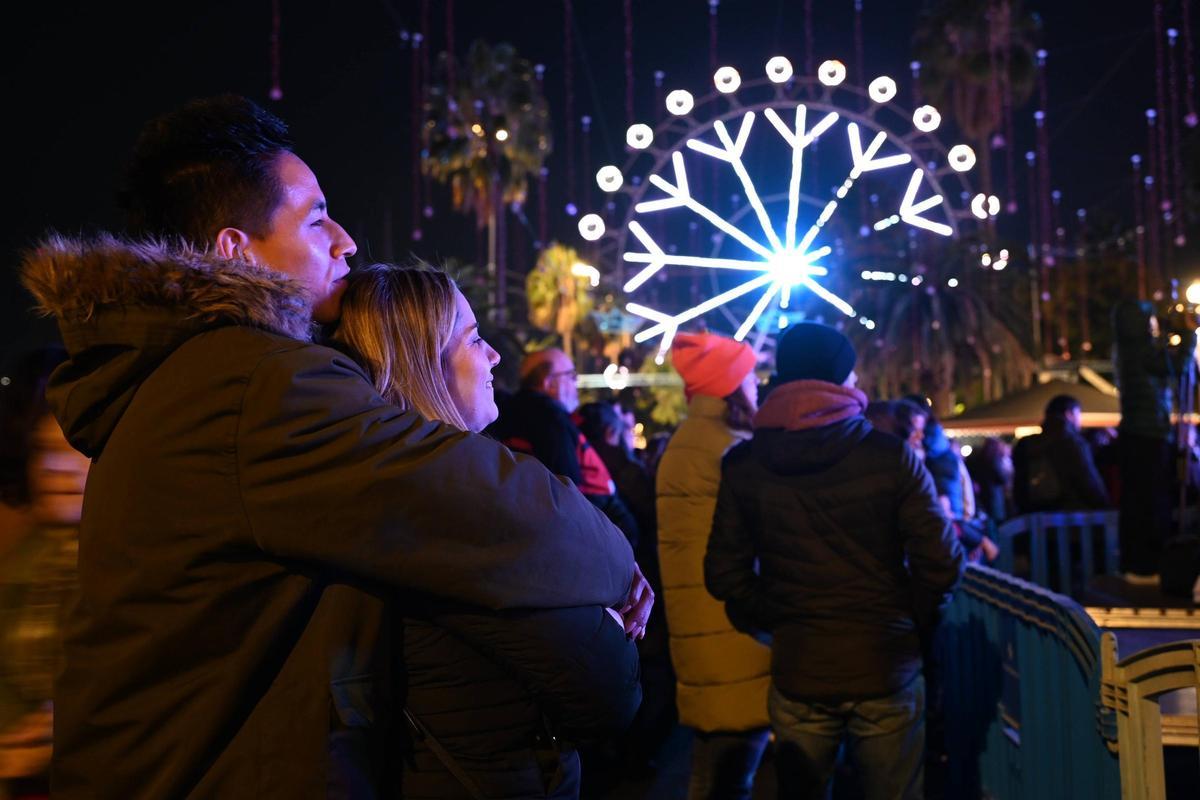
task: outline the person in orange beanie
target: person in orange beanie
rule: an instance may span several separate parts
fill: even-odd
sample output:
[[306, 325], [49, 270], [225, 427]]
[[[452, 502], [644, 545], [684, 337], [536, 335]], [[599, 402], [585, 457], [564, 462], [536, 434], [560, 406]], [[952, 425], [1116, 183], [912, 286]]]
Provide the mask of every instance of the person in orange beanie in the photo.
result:
[[734, 445], [751, 437], [751, 422], [757, 407], [756, 356], [749, 346], [717, 335], [680, 333], [674, 340], [671, 356], [689, 397], [688, 415], [668, 444], [657, 474], [658, 547], [671, 656], [676, 675], [679, 719], [694, 731], [690, 796], [699, 800], [751, 797], [754, 777], [768, 739], [767, 695], [770, 681], [769, 649], [749, 636], [735, 631], [718, 601], [703, 586], [703, 560], [717, 498], [722, 456]]

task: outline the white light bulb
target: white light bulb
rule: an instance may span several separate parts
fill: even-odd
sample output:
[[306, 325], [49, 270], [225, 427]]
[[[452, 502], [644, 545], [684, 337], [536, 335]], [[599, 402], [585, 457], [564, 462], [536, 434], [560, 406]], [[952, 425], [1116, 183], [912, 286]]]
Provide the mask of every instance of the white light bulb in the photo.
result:
[[868, 93], [872, 100], [878, 103], [886, 103], [895, 97], [897, 92], [897, 87], [895, 81], [891, 78], [887, 76], [880, 76], [873, 80], [868, 87]]
[[1188, 287], [1185, 293], [1185, 297], [1188, 303], [1192, 305], [1200, 305], [1200, 281], [1193, 281]]
[[1000, 203], [999, 198], [994, 195], [989, 195], [987, 202], [987, 211], [990, 216], [996, 216], [1000, 210]]
[[741, 80], [740, 75], [736, 69], [730, 66], [723, 66], [717, 70], [714, 76], [714, 83], [717, 90], [722, 93], [728, 94], [737, 90], [740, 86]]
[[959, 284], [958, 278], [950, 278], [947, 282], [947, 286], [951, 288], [956, 288]]
[[915, 127], [922, 132], [931, 132], [935, 130], [939, 127], [941, 120], [941, 116], [937, 109], [930, 105], [924, 105], [915, 110], [913, 116], [913, 122]]
[[671, 91], [666, 98], [666, 105], [667, 109], [670, 113], [678, 116], [687, 114], [694, 108], [694, 99], [691, 93], [685, 90], [680, 89]]
[[596, 176], [597, 183], [602, 190], [607, 192], [611, 192], [615, 191], [621, 187], [623, 183], [623, 176], [619, 168], [613, 165], [606, 165], [599, 169]]
[[976, 157], [974, 152], [968, 145], [962, 144], [958, 144], [951, 148], [948, 155], [950, 165], [955, 171], [962, 172], [970, 170], [976, 164]]
[[770, 59], [766, 65], [766, 73], [769, 79], [775, 83], [784, 83], [792, 77], [793, 73], [793, 68], [791, 62], [785, 57], [781, 56], [777, 56]]
[[582, 217], [578, 224], [579, 232], [584, 239], [590, 241], [595, 241], [601, 238], [605, 232], [605, 226], [601, 217], [593, 212]]
[[846, 68], [844, 64], [837, 60], [827, 60], [821, 64], [818, 70], [818, 77], [821, 83], [827, 86], [834, 87], [842, 83], [846, 77]]
[[970, 205], [971, 213], [980, 220], [986, 219], [988, 215], [985, 207], [986, 197], [983, 193], [979, 193], [972, 198]]
[[495, 136], [496, 140], [501, 142], [506, 141], [509, 137], [509, 132], [505, 129], [501, 128], [495, 132]]
[[626, 141], [629, 146], [634, 149], [644, 149], [650, 145], [653, 139], [653, 132], [649, 126], [645, 124], [639, 123], [630, 126], [627, 131]]

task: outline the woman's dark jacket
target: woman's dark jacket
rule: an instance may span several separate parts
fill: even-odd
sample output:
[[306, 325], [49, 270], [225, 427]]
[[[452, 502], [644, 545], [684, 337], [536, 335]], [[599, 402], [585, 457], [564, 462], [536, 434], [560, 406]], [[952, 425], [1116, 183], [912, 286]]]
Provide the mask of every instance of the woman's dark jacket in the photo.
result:
[[775, 686], [787, 697], [805, 701], [833, 703], [890, 695], [907, 685], [921, 671], [921, 643], [962, 573], [963, 555], [952, 528], [942, 513], [929, 474], [913, 451], [896, 437], [876, 431], [860, 415], [822, 427], [793, 431], [760, 427], [751, 441], [737, 446], [725, 456], [712, 533], [705, 559], [705, 580], [710, 593], [726, 602], [729, 617], [740, 630], [772, 633], [772, 673]]
[[[482, 613], [442, 608], [407, 616], [403, 622], [403, 693], [398, 699], [488, 798], [577, 798], [581, 766], [573, 744], [618, 732], [630, 724], [641, 700], [637, 646], [627, 640], [622, 626], [597, 605], [577, 608], [523, 612]], [[465, 790], [426, 740], [410, 728], [409, 746], [402, 762], [398, 796], [411, 800], [465, 797]]]
[[267, 269], [155, 243], [131, 244], [103, 237], [89, 242], [50, 240], [27, 259], [22, 277], [42, 307], [55, 315], [71, 358], [52, 377], [49, 400], [70, 442], [94, 459], [86, 488], [79, 546], [80, 597], [65, 623], [65, 666], [56, 683], [53, 792], [59, 798], [327, 797], [332, 780], [330, 742], [335, 720], [348, 718], [369, 730], [387, 730], [386, 626], [380, 625], [381, 598], [399, 589], [496, 609], [613, 604], [628, 592], [634, 560], [625, 539], [569, 485], [531, 458], [517, 456], [493, 441], [399, 411], [379, 398], [359, 365], [333, 350], [310, 343], [310, 307], [296, 283]]
[[1081, 435], [1055, 420], [1045, 420], [1043, 433], [1022, 438], [1016, 444], [1013, 451], [1014, 483], [1013, 487], [1014, 503], [1018, 514], [1042, 511], [1103, 509], [1111, 506], [1106, 487], [1096, 467], [1090, 445]]

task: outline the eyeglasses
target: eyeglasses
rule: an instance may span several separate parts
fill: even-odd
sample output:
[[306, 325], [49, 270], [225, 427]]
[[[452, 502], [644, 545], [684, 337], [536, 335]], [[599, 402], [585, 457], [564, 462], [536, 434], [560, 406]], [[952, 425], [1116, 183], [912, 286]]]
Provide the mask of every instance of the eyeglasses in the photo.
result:
[[577, 378], [577, 371], [573, 369], [553, 372], [548, 373], [547, 378], [552, 379], [556, 379], [566, 377], [573, 379]]

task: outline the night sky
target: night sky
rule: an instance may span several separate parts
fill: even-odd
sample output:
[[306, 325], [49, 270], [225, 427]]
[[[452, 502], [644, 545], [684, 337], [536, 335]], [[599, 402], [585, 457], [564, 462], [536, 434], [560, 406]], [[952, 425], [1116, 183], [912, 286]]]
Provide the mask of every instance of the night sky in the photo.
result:
[[[282, 101], [269, 101], [271, 0], [202, 3], [155, 3], [139, 7], [124, 3], [21, 3], [5, 25], [6, 187], [8, 212], [0, 233], [0, 365], [24, 348], [53, 336], [53, 326], [28, 315], [29, 298], [14, 280], [20, 252], [51, 228], [68, 234], [120, 226], [113, 199], [124, 159], [145, 119], [193, 97], [233, 91], [251, 97], [289, 121], [300, 155], [313, 166], [330, 201], [331, 212], [358, 240], [360, 261], [372, 257], [476, 258], [473, 224], [450, 211], [445, 195], [434, 194], [436, 214], [419, 243], [411, 238], [411, 52], [401, 41], [400, 31], [419, 29], [417, 0], [282, 3]], [[1144, 109], [1155, 104], [1151, 0], [1029, 0], [1043, 20], [1042, 44], [1049, 52], [1049, 109], [1053, 179], [1069, 209], [1087, 205], [1130, 218], [1129, 155], [1145, 151]], [[551, 231], [564, 240], [573, 236], [574, 221], [561, 210], [567, 198], [560, 181], [565, 162], [562, 4], [553, 0], [456, 0], [454, 37], [460, 54], [475, 38], [510, 42], [529, 60], [547, 65], [546, 91], [560, 149], [547, 162], [552, 174]], [[701, 93], [709, 85], [707, 0], [634, 0], [636, 116], [652, 123], [662, 116], [654, 107], [653, 70], [665, 70], [667, 87], [682, 86]], [[621, 162], [624, 133], [623, 25], [620, 0], [577, 0], [575, 112], [594, 116], [591, 163]], [[721, 0], [718, 59], [756, 75], [769, 55], [784, 54], [801, 68], [804, 60], [803, 4], [797, 0]], [[864, 36], [868, 77], [887, 72], [908, 88], [909, 41], [921, 0], [864, 0]], [[816, 0], [816, 62], [832, 56], [853, 64], [853, 2], [849, 0]], [[445, 4], [431, 0], [433, 53], [445, 47]], [[1032, 146], [1032, 102], [1017, 112], [1020, 153]], [[1171, 21], [1179, 1], [1167, 2]]]

